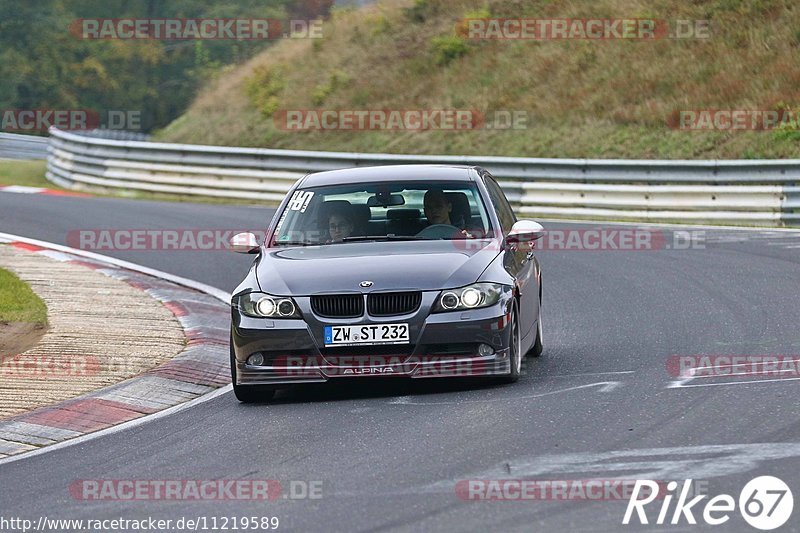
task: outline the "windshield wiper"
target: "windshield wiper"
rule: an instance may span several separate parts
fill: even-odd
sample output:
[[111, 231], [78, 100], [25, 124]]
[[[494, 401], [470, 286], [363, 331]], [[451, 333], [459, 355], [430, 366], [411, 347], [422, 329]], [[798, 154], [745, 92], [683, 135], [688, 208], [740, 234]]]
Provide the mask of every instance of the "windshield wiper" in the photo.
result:
[[427, 240], [424, 238], [408, 235], [400, 235], [391, 234], [387, 235], [361, 236], [351, 236], [342, 238], [344, 242], [367, 241], [399, 241], [422, 240]]
[[293, 246], [309, 246], [318, 244], [319, 243], [314, 243], [307, 241], [283, 241], [277, 240], [279, 241], [274, 241], [275, 245], [284, 246], [284, 245]]

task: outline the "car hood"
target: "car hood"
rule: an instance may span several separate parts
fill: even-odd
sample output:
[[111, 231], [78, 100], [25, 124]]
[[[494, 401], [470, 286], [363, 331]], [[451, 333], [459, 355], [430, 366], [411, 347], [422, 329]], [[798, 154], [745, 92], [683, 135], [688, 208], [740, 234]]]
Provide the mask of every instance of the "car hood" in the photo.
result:
[[[323, 293], [358, 291], [365, 292], [393, 290], [436, 290], [463, 286], [475, 282], [498, 253], [496, 242], [489, 240], [461, 240], [455, 241], [433, 240], [426, 241], [359, 242], [317, 246], [263, 249], [256, 271], [257, 278], [262, 291], [278, 295], [302, 296]], [[372, 286], [364, 288], [359, 285], [365, 281], [372, 281]]]

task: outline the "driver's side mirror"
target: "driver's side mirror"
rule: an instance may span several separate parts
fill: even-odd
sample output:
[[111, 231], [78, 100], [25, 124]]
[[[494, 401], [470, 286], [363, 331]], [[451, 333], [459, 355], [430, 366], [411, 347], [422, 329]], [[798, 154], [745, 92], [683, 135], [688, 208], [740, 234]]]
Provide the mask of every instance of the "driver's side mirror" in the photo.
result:
[[230, 240], [230, 249], [235, 252], [240, 253], [253, 254], [259, 252], [260, 246], [256, 237], [252, 232], [242, 232], [234, 235]]
[[507, 247], [518, 249], [527, 248], [535, 248], [533, 242], [543, 237], [545, 232], [543, 226], [537, 222], [530, 220], [518, 220], [512, 227], [506, 236], [505, 243]]

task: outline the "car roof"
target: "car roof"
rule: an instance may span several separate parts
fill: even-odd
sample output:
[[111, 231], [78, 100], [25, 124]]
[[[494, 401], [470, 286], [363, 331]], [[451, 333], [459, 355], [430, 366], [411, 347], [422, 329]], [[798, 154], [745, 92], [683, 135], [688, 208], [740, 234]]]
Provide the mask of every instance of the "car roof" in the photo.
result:
[[343, 184], [373, 182], [420, 181], [474, 181], [474, 166], [430, 165], [386, 165], [384, 166], [361, 167], [319, 172], [307, 175], [301, 183], [301, 187], [310, 187]]

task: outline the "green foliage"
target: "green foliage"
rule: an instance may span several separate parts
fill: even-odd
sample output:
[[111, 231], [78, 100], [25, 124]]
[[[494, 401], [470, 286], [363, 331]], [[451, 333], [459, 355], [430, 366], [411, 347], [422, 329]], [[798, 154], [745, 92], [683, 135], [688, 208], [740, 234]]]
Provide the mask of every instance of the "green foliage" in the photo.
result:
[[8, 160], [0, 161], [0, 185], [18, 185], [36, 187], [55, 188], [56, 186], [45, 178], [46, 166], [46, 161]]
[[333, 71], [325, 82], [315, 87], [311, 97], [313, 105], [318, 106], [322, 105], [331, 94], [337, 89], [349, 83], [350, 79], [344, 72], [338, 71]]
[[492, 17], [491, 9], [486, 5], [482, 7], [472, 10], [466, 11], [463, 17], [465, 19], [487, 19]]
[[775, 140], [796, 141], [800, 140], [800, 108], [791, 109], [787, 106], [779, 110], [782, 115], [785, 114], [786, 120], [782, 120], [779, 126], [773, 133]]
[[246, 82], [246, 90], [251, 102], [264, 116], [271, 117], [280, 105], [278, 96], [285, 86], [285, 82], [283, 78], [284, 67], [280, 65], [272, 68], [261, 67], [256, 69], [253, 74]]
[[455, 25], [455, 35], [462, 37], [467, 37], [469, 34], [469, 21], [473, 19], [487, 19], [492, 17], [491, 11], [488, 6], [483, 6], [485, 7], [466, 11], [463, 16]]
[[0, 268], [0, 321], [7, 322], [25, 322], [43, 324], [47, 323], [47, 309], [44, 303], [31, 289], [28, 285], [11, 272]]
[[369, 34], [373, 37], [384, 34], [389, 33], [391, 28], [391, 24], [389, 20], [385, 15], [379, 15], [369, 20], [368, 21], [371, 29]]
[[415, 0], [412, 6], [404, 9], [404, 13], [407, 19], [415, 23], [423, 23], [429, 15], [430, 8], [428, 0]]
[[469, 52], [469, 43], [460, 36], [452, 35], [450, 36], [444, 36], [434, 37], [431, 41], [431, 51], [437, 65], [446, 65], [458, 58], [465, 55]]
[[104, 117], [109, 110], [139, 111], [143, 129], [147, 131], [164, 126], [176, 118], [188, 107], [200, 86], [218, 75], [221, 67], [246, 61], [272, 42], [267, 40], [188, 40], [168, 41], [146, 40], [91, 40], [79, 38], [77, 19], [118, 18], [268, 18], [285, 19], [290, 17], [311, 18], [314, 13], [325, 15], [331, 4], [329, 0], [175, 0], [167, 2], [155, 0], [38, 0], [34, 2], [0, 1], [0, 64], [4, 68], [0, 80], [0, 109], [92, 109]]

